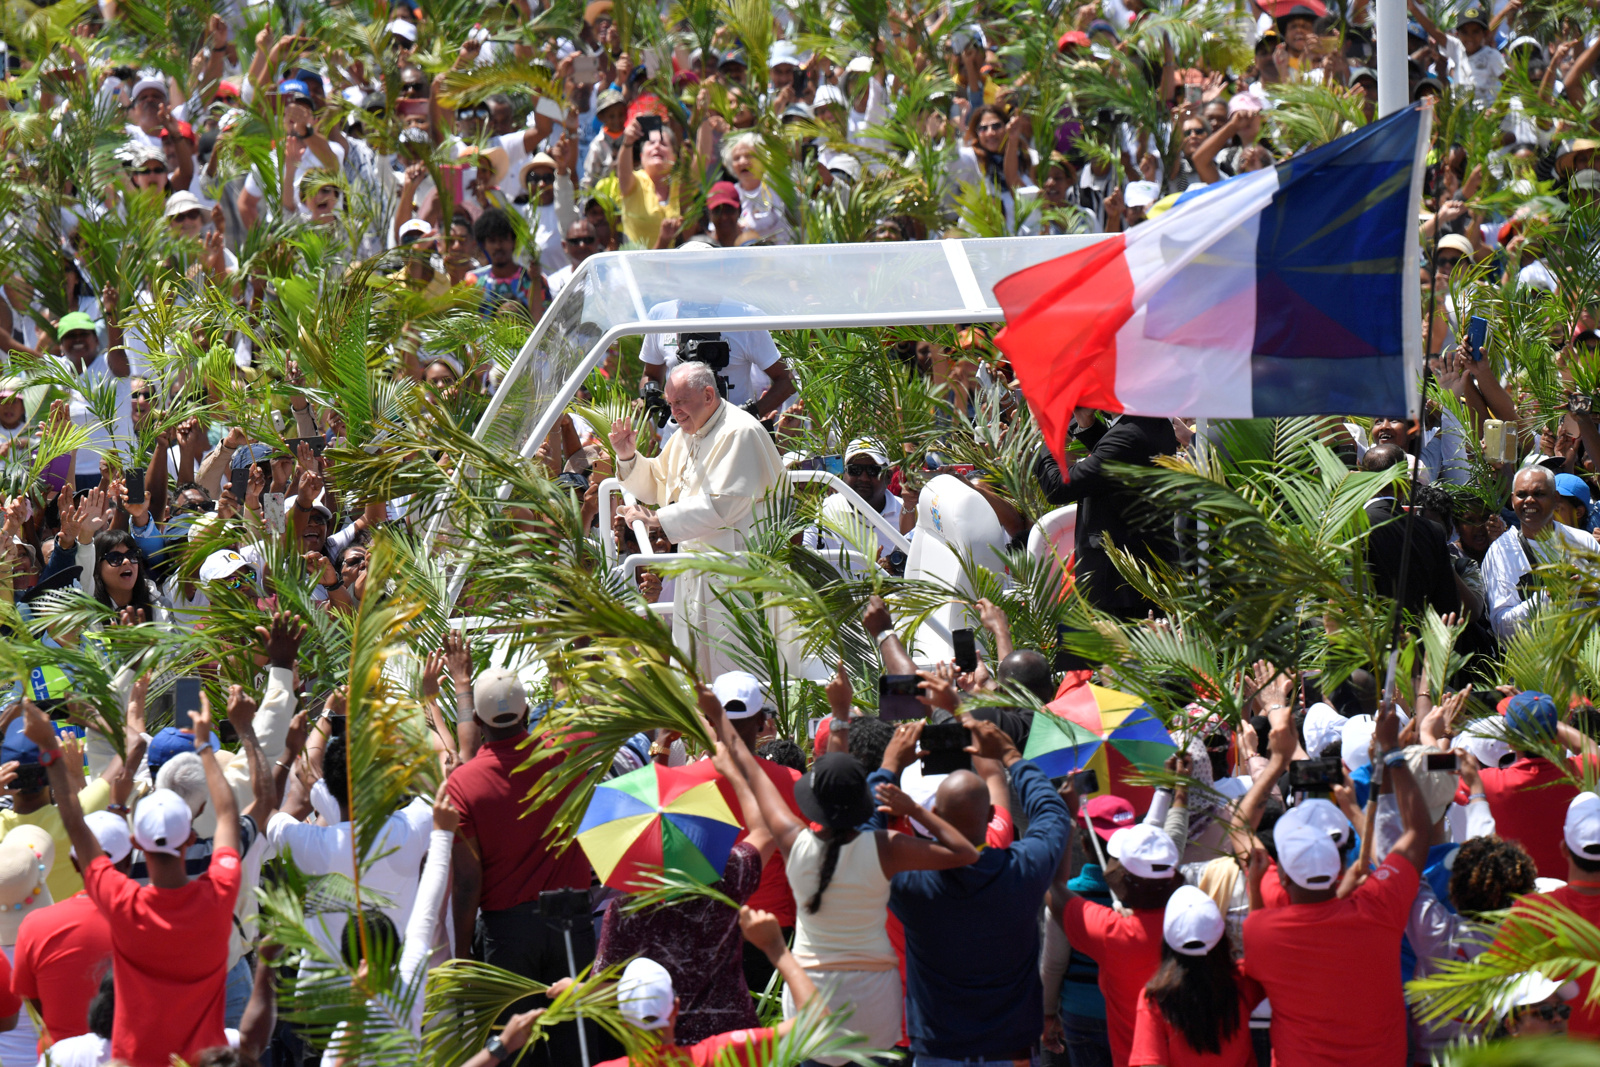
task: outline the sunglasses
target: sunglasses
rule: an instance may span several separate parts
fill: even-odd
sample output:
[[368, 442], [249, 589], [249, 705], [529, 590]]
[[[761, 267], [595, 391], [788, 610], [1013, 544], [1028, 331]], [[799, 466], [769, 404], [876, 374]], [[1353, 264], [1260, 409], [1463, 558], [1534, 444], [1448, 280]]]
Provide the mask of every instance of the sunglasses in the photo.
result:
[[856, 477], [877, 477], [881, 474], [882, 468], [877, 465], [850, 464], [845, 467], [846, 472], [849, 476]]
[[402, 83], [401, 90], [402, 94], [408, 96], [421, 96], [426, 94], [427, 90], [427, 86], [425, 82], [406, 81]]
[[1526, 1010], [1525, 1015], [1545, 1021], [1565, 1020], [1570, 1017], [1572, 1009], [1569, 1004], [1542, 1004]]
[[133, 399], [140, 399], [147, 400], [152, 399], [153, 395], [151, 391], [145, 390], [147, 391], [135, 391], [130, 393], [130, 397]]
[[1437, 260], [1437, 268], [1443, 270], [1451, 270], [1459, 262], [1461, 257], [1458, 256], [1454, 257], [1443, 257]]
[[222, 585], [229, 590], [238, 591], [254, 584], [254, 573], [246, 569], [235, 573], [221, 580]]
[[356, 556], [354, 557], [346, 557], [341, 564], [342, 567], [366, 567], [368, 562], [366, 556]]
[[528, 185], [537, 184], [552, 184], [555, 180], [555, 174], [552, 172], [530, 171], [527, 180]]
[[981, 124], [977, 127], [978, 132], [1002, 131], [1006, 128], [1004, 123], [987, 123]]
[[596, 238], [592, 236], [585, 237], [565, 238], [565, 243], [569, 245], [582, 247], [596, 244]]
[[130, 561], [136, 564], [141, 562], [138, 556], [132, 553], [125, 551], [115, 551], [108, 553], [102, 561], [115, 567], [120, 567]]
[[136, 169], [131, 172], [136, 175], [157, 176], [165, 177], [167, 173], [164, 167], [158, 167], [154, 168]]
[[177, 222], [200, 221], [203, 219], [203, 212], [199, 209], [193, 209], [171, 217]]

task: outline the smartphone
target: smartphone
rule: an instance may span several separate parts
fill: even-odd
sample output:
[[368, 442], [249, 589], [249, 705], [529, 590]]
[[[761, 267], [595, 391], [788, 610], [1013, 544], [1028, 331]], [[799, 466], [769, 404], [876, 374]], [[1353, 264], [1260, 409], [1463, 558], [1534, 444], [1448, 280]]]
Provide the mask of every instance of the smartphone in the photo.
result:
[[1184, 87], [1186, 100], [1191, 103], [1197, 103], [1201, 100], [1203, 93], [1203, 86], [1191, 84]]
[[215, 724], [218, 738], [222, 744], [229, 745], [238, 743], [238, 735], [236, 727], [230, 720], [224, 718]]
[[178, 678], [174, 685], [174, 721], [180, 730], [191, 728], [190, 712], [199, 713], [201, 708], [202, 681], [199, 677], [188, 676]]
[[540, 97], [535, 104], [535, 112], [548, 118], [557, 123], [565, 122], [566, 114], [559, 102], [545, 97]]
[[1430, 771], [1439, 771], [1456, 772], [1458, 768], [1458, 756], [1452, 752], [1429, 752], [1426, 757], [1426, 769]]
[[1469, 354], [1474, 363], [1483, 360], [1483, 350], [1489, 335], [1489, 322], [1486, 318], [1479, 316], [1472, 316], [1469, 320], [1465, 338]]
[[919, 743], [924, 752], [922, 759], [922, 768], [925, 774], [946, 774], [956, 770], [971, 769], [971, 755], [964, 750], [971, 743], [970, 730], [958, 722], [928, 723], [923, 726]]
[[952, 630], [951, 634], [954, 660], [958, 670], [964, 673], [971, 673], [977, 669], [978, 661], [974, 631], [969, 628]]
[[1493, 462], [1515, 463], [1518, 458], [1516, 454], [1518, 446], [1515, 425], [1499, 419], [1485, 419], [1483, 425], [1483, 448], [1486, 460]]
[[243, 506], [248, 486], [249, 466], [233, 468], [230, 473], [230, 489], [237, 503]]
[[803, 68], [798, 68], [795, 73], [792, 82], [793, 90], [796, 98], [800, 98], [804, 96], [807, 86], [807, 71]]
[[462, 202], [464, 189], [464, 173], [466, 166], [462, 164], [440, 164], [437, 168], [440, 180], [448, 192], [451, 204], [458, 205]]
[[578, 84], [593, 84], [599, 72], [599, 66], [597, 58], [591, 55], [580, 53], [575, 56], [572, 68], [572, 74]]
[[1342, 782], [1343, 774], [1341, 761], [1337, 756], [1303, 760], [1295, 760], [1290, 763], [1289, 777], [1291, 789], [1312, 792], [1325, 792], [1331, 790], [1334, 785]]
[[285, 494], [273, 492], [263, 492], [261, 499], [264, 524], [269, 532], [280, 537], [286, 530], [286, 519]]
[[288, 447], [288, 453], [291, 457], [296, 455], [300, 444], [305, 443], [310, 447], [314, 455], [322, 455], [328, 445], [324, 435], [303, 438], [287, 438], [285, 442]]
[[342, 738], [346, 735], [347, 716], [342, 714], [326, 716], [329, 720], [329, 732], [330, 738]]
[[57, 721], [64, 720], [70, 712], [65, 698], [49, 698], [36, 700], [35, 705], [50, 718]]
[[641, 114], [636, 118], [642, 135], [641, 140], [647, 141], [651, 139], [653, 134], [658, 133], [663, 129], [663, 123], [659, 116], [651, 114]]
[[879, 676], [879, 715], [886, 720], [911, 720], [923, 718], [928, 709], [916, 699], [924, 690], [921, 679], [916, 674], [884, 674]]
[[124, 482], [126, 490], [126, 503], [139, 504], [146, 502], [146, 495], [145, 478], [146, 472], [144, 468], [131, 468], [124, 471]]
[[1080, 797], [1091, 795], [1100, 792], [1100, 787], [1097, 772], [1094, 768], [1087, 768], [1073, 774], [1072, 778], [1075, 790]]

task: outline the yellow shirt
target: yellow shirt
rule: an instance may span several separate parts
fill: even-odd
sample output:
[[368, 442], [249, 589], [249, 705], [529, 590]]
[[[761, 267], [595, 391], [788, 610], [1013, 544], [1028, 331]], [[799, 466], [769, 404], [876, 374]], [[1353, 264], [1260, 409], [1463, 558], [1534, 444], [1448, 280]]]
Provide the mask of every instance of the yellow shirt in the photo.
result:
[[[63, 901], [84, 889], [82, 877], [74, 867], [69, 854], [71, 846], [58, 807], [51, 803], [31, 813], [21, 814], [9, 809], [0, 811], [0, 839], [18, 825], [32, 825], [45, 829], [55, 842], [54, 864], [47, 877], [47, 885], [54, 901]], [[105, 809], [111, 801], [111, 786], [104, 778], [95, 778], [78, 795], [79, 804], [85, 814]]]
[[622, 230], [625, 237], [639, 247], [647, 249], [654, 248], [659, 237], [661, 226], [666, 218], [680, 216], [679, 191], [676, 181], [671, 182], [668, 202], [663, 204], [657, 195], [654, 182], [644, 170], [634, 170], [634, 189], [621, 199]]

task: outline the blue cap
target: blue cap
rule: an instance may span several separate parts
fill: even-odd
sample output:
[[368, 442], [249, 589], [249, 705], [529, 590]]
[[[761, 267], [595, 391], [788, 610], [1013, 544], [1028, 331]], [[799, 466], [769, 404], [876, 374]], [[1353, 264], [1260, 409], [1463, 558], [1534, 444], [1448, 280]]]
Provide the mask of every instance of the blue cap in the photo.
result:
[[[184, 752], [193, 752], [195, 739], [192, 731], [180, 731], [176, 726], [168, 726], [155, 734], [148, 745], [146, 757], [149, 769], [153, 774], [170, 759]], [[213, 750], [220, 750], [220, 738], [213, 732], [209, 737]]]
[[1584, 512], [1584, 525], [1587, 526], [1588, 512], [1592, 502], [1592, 495], [1589, 485], [1581, 478], [1572, 474], [1556, 474], [1555, 479], [1555, 484], [1558, 495], [1575, 499], [1582, 505]]
[[1523, 735], [1550, 738], [1555, 736], [1558, 715], [1552, 697], [1547, 694], [1531, 690], [1521, 692], [1512, 697], [1507, 704], [1505, 714], [1508, 726], [1515, 732]]
[[281, 82], [278, 87], [278, 94], [283, 97], [302, 96], [310, 99], [312, 95], [308, 85], [305, 81], [298, 79], [288, 79]]
[[16, 762], [22, 765], [37, 765], [40, 761], [40, 753], [36, 744], [24, 734], [24, 721], [19, 717], [10, 724], [0, 744], [0, 763]]

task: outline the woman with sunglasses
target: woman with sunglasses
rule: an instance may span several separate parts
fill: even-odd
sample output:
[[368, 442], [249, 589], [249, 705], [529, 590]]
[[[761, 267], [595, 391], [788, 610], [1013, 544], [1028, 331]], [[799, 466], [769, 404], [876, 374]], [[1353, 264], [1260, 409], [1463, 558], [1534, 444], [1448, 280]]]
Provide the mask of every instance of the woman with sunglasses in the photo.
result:
[[1024, 122], [1020, 115], [1007, 116], [1006, 110], [992, 103], [975, 108], [968, 122], [967, 143], [959, 147], [957, 157], [951, 168], [951, 188], [954, 193], [969, 185], [983, 185], [1000, 198], [1003, 204], [1008, 232], [1014, 232], [1016, 225], [1014, 191], [1023, 186], [1018, 157], [1024, 149]]
[[[93, 567], [79, 579], [80, 588], [102, 604], [120, 612], [131, 607], [139, 612], [136, 621], [169, 621], [170, 606], [146, 573], [146, 561], [131, 533], [119, 530], [103, 530], [95, 534], [92, 543]], [[79, 560], [83, 559], [87, 546], [80, 543]]]

